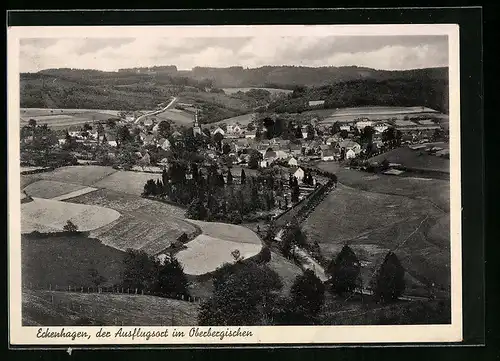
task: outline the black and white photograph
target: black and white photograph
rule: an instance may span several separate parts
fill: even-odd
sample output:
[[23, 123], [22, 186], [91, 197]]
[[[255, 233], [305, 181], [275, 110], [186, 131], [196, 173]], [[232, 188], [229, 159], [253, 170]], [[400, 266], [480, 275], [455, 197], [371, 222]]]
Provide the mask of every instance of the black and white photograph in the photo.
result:
[[[68, 342], [95, 343], [299, 342], [302, 334], [306, 342], [395, 341], [402, 340], [461, 341], [460, 136], [458, 61], [458, 27], [452, 25], [294, 26], [114, 27], [104, 30], [98, 27], [49, 27], [12, 29], [9, 60], [9, 149], [10, 269], [10, 321], [20, 343]], [[103, 341], [91, 330], [86, 339], [76, 339], [72, 331], [109, 329], [111, 338]], [[388, 326], [379, 330], [364, 326]], [[350, 326], [339, 332], [336, 326]]]

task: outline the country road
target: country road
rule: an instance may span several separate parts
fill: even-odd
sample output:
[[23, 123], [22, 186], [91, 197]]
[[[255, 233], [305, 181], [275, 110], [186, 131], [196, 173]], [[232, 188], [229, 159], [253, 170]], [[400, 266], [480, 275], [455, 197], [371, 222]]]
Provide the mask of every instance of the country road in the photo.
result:
[[175, 96], [168, 105], [161, 109], [150, 112], [142, 115], [137, 118], [134, 122], [134, 124], [136, 124], [141, 120], [146, 117], [155, 115], [163, 112], [169, 109], [177, 100], [177, 99]]

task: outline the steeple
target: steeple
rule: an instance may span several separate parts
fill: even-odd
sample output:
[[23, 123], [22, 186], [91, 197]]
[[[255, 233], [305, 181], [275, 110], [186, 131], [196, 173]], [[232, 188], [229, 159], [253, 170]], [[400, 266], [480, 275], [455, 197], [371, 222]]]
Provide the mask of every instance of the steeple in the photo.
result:
[[193, 133], [196, 137], [197, 134], [201, 135], [202, 133], [200, 125], [199, 127], [198, 118], [198, 109], [196, 109], [195, 114], [195, 118], [193, 128]]

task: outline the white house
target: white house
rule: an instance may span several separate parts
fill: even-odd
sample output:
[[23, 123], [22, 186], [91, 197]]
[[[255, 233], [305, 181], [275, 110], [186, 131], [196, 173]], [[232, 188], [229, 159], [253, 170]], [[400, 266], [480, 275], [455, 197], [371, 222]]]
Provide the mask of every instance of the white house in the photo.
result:
[[292, 167], [296, 167], [298, 164], [297, 159], [296, 159], [293, 157], [289, 159], [288, 164], [288, 165]]
[[304, 170], [302, 168], [298, 167], [296, 168], [292, 168], [291, 170], [291, 174], [295, 177], [296, 177], [298, 181], [302, 181], [302, 180], [304, 177]]
[[359, 131], [360, 130], [364, 129], [367, 126], [372, 126], [373, 124], [373, 122], [368, 120], [361, 120], [363, 121], [359, 121], [355, 124]]
[[211, 133], [214, 135], [218, 133], [222, 135], [225, 135], [225, 133], [223, 129], [219, 127], [218, 127]]
[[342, 132], [342, 130], [349, 131], [351, 130], [351, 126], [347, 124], [344, 124], [339, 127], [339, 128]]
[[153, 125], [153, 120], [150, 118], [146, 118], [143, 123], [145, 127], [146, 126], [150, 126]]
[[242, 131], [241, 127], [237, 124], [229, 124], [231, 125], [227, 125], [227, 132], [229, 133], [236, 134], [240, 134]]
[[170, 149], [171, 148], [171, 144], [169, 140], [164, 138], [161, 138], [159, 142], [159, 146], [164, 150], [166, 151]]
[[245, 138], [251, 139], [255, 139], [256, 135], [256, 132], [254, 131], [249, 131], [245, 133]]
[[356, 154], [358, 154], [361, 152], [361, 148], [360, 144], [350, 140], [346, 140], [339, 143], [339, 148], [345, 148], [347, 152], [347, 150], [354, 150], [352, 151]]
[[305, 126], [303, 126], [301, 132], [302, 132], [302, 136], [305, 140], [306, 139], [308, 134], [307, 129], [307, 127]]
[[266, 160], [261, 160], [259, 164], [261, 168], [266, 168], [268, 165], [268, 161]]
[[288, 154], [288, 153], [282, 150], [277, 150], [276, 153], [276, 158], [279, 159], [287, 159], [289, 155]]
[[389, 125], [385, 123], [379, 123], [374, 126], [374, 130], [378, 133], [382, 133], [389, 128]]
[[348, 159], [352, 159], [356, 157], [356, 153], [351, 149], [349, 149], [346, 151], [345, 158]]
[[318, 100], [316, 101], [309, 101], [308, 105], [310, 106], [308, 107], [316, 107], [323, 106], [325, 102], [324, 100]]

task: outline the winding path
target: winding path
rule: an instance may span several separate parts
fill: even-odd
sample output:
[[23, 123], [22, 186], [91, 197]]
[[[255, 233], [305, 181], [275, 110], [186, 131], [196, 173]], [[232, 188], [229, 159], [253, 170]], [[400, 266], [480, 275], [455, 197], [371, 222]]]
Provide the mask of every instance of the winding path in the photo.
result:
[[167, 110], [177, 101], [177, 97], [174, 97], [168, 105], [161, 109], [150, 112], [142, 115], [135, 119], [134, 124], [136, 124], [141, 120], [146, 117], [156, 115], [161, 113]]

